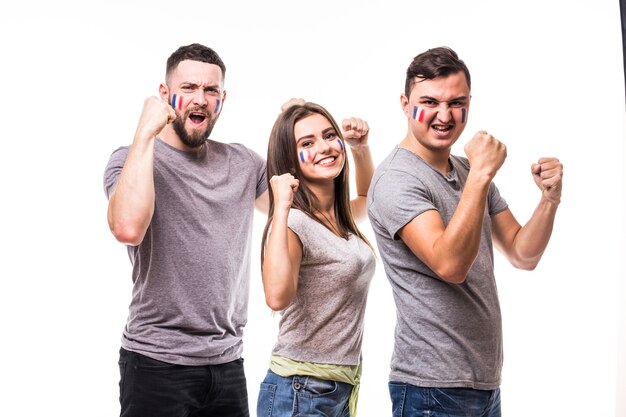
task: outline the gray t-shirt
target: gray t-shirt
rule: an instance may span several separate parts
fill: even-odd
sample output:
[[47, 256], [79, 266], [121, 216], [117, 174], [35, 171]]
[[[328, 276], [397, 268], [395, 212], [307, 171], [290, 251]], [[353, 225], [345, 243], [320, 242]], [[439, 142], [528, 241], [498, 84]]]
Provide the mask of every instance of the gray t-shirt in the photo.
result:
[[[154, 215], [141, 245], [127, 247], [132, 266], [133, 289], [128, 319], [122, 338], [122, 347], [168, 363], [187, 365], [221, 364], [239, 358], [242, 351], [242, 332], [247, 320], [252, 223], [255, 199], [267, 189], [264, 161], [259, 155], [239, 144], [225, 144], [210, 140], [199, 154], [181, 152], [157, 138], [154, 151], [154, 181], [156, 197]], [[107, 198], [114, 189], [128, 154], [128, 146], [114, 151], [104, 173], [104, 186]]]
[[375, 257], [370, 247], [360, 238], [351, 233], [348, 240], [340, 238], [324, 226], [297, 209], [290, 209], [288, 227], [297, 234], [302, 244], [303, 250], [296, 295], [290, 304], [282, 313], [278, 338], [273, 350], [273, 354], [299, 361], [340, 365], [357, 365], [360, 360], [366, 302], [369, 286], [375, 270]]
[[468, 159], [452, 156], [448, 159], [454, 168], [445, 176], [413, 153], [403, 148], [395, 148], [376, 170], [368, 196], [368, 212], [385, 270], [392, 287], [397, 310], [394, 351], [391, 363], [390, 380], [425, 387], [464, 387], [478, 389], [496, 389], [500, 384], [502, 361], [502, 339], [501, 316], [495, 280], [490, 216], [505, 210], [508, 206], [493, 183], [489, 187], [487, 207], [484, 214], [482, 235], [478, 254], [463, 284], [453, 284], [443, 281], [406, 246], [396, 233], [417, 216], [428, 210], [438, 210], [446, 227], [458, 205], [469, 171]]

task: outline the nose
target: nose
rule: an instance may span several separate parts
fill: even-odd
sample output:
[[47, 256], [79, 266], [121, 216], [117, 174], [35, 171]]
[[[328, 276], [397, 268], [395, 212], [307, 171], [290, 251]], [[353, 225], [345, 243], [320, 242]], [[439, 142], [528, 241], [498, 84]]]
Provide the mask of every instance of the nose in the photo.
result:
[[449, 123], [452, 119], [452, 112], [450, 107], [445, 103], [441, 103], [437, 110], [437, 118], [440, 122], [445, 124]]
[[194, 92], [193, 97], [193, 101], [195, 105], [202, 106], [206, 106], [208, 102], [205, 93], [202, 89], [196, 89], [198, 90]]
[[324, 140], [324, 138], [321, 138], [318, 142], [317, 149], [318, 147], [318, 152], [325, 154], [328, 153], [331, 148], [331, 147], [328, 141]]

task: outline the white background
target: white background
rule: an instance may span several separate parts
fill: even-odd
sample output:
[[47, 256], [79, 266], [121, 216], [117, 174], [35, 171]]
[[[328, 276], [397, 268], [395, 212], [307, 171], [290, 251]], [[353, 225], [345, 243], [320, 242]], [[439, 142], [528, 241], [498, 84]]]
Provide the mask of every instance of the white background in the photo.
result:
[[[498, 255], [496, 269], [504, 320], [505, 362], [502, 389], [505, 416], [626, 416], [624, 405], [616, 403], [618, 387], [625, 398], [623, 350], [625, 246], [624, 85], [618, 0], [436, 1], [267, 1], [129, 2], [0, 2], [0, 34], [3, 142], [0, 153], [1, 223], [0, 301], [2, 380], [0, 415], [113, 416], [119, 414], [117, 357], [131, 291], [130, 264], [124, 248], [108, 232], [102, 174], [111, 151], [131, 142], [145, 96], [156, 95], [168, 55], [181, 45], [198, 41], [214, 48], [225, 61], [227, 98], [212, 139], [241, 142], [265, 156], [267, 139], [281, 103], [294, 96], [323, 104], [339, 120], [353, 115], [369, 120], [374, 161], [378, 164], [404, 136], [406, 125], [399, 104], [407, 66], [415, 55], [433, 46], [450, 45], [470, 67], [473, 83], [469, 122], [455, 152], [479, 129], [486, 129], [507, 144], [509, 157], [495, 180], [519, 222], [526, 222], [540, 197], [528, 169], [540, 156], [558, 156], [565, 165], [564, 192], [552, 240], [539, 267], [533, 272], [517, 272]], [[365, 365], [359, 408], [362, 417], [391, 415], [386, 383], [396, 315], [389, 285], [379, 262], [368, 301], [364, 350]], [[245, 356], [251, 409], [254, 415], [258, 385], [265, 373], [278, 322], [264, 304], [259, 269], [259, 240], [264, 217], [256, 215], [249, 321], [245, 335]], [[373, 240], [368, 223], [362, 229]]]

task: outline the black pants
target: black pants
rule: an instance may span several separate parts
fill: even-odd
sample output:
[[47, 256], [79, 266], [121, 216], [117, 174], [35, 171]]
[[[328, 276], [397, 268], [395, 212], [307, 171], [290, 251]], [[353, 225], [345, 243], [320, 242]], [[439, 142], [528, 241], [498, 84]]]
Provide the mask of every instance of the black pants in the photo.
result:
[[247, 388], [242, 359], [220, 365], [192, 366], [175, 365], [155, 360], [134, 352], [120, 349], [120, 391], [121, 417], [249, 417]]

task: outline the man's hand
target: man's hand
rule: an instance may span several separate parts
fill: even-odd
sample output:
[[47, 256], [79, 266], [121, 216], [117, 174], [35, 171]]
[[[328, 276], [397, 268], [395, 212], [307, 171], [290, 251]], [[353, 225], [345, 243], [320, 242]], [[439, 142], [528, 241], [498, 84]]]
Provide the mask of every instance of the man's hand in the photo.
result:
[[173, 108], [166, 102], [156, 97], [152, 96], [145, 99], [142, 112], [137, 129], [137, 134], [147, 138], [154, 138], [160, 133], [167, 124], [172, 122], [177, 117]]
[[281, 112], [283, 112], [293, 105], [303, 105], [305, 104], [305, 100], [301, 98], [291, 98], [291, 99], [284, 103], [281, 107]]
[[352, 117], [354, 118], [344, 119], [342, 123], [343, 136], [345, 140], [351, 148], [365, 147], [368, 143], [369, 126], [367, 122], [361, 119]]
[[470, 163], [471, 170], [488, 176], [489, 180], [493, 179], [500, 168], [503, 164], [507, 156], [506, 147], [503, 143], [496, 139], [485, 131], [479, 131], [464, 147], [465, 152]]
[[544, 198], [548, 201], [556, 204], [560, 203], [562, 186], [563, 166], [557, 158], [540, 158], [536, 164], [532, 164], [531, 170], [535, 183], [542, 192], [542, 198]]

